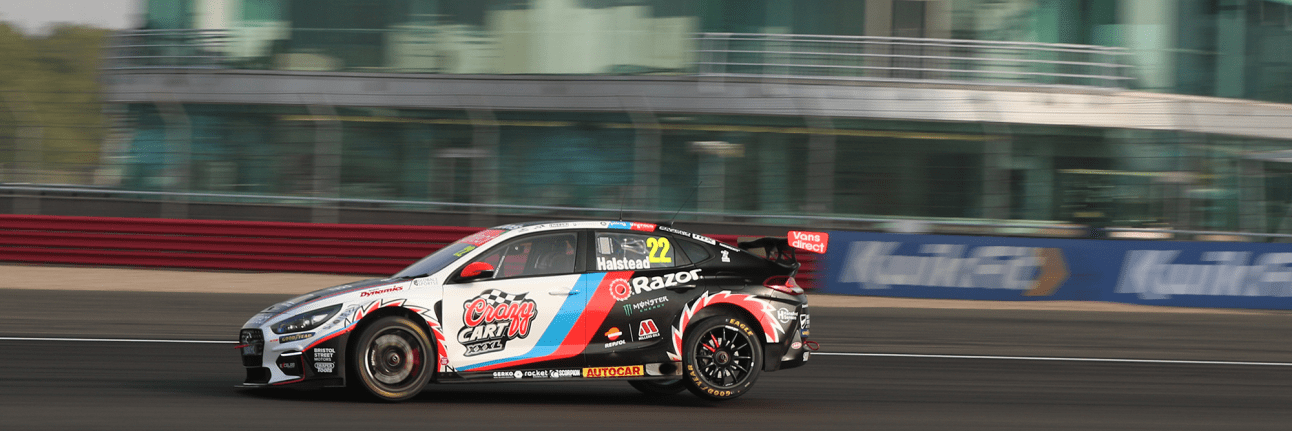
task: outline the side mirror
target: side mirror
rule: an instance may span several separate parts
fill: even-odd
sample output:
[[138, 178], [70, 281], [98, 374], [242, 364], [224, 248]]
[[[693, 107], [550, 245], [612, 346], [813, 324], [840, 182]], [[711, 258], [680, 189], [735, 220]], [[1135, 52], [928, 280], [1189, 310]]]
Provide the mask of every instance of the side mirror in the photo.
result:
[[459, 279], [466, 280], [482, 278], [488, 278], [493, 276], [495, 272], [495, 268], [487, 262], [474, 262], [467, 265], [459, 274]]

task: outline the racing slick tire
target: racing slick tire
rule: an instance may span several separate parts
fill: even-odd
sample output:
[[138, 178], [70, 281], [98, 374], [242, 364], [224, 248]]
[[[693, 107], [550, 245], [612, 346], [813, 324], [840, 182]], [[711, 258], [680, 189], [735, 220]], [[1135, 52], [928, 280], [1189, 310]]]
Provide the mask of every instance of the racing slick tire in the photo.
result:
[[673, 395], [685, 390], [686, 386], [682, 379], [658, 381], [652, 380], [640, 380], [628, 381], [632, 387], [645, 394], [652, 396], [666, 396]]
[[732, 316], [716, 316], [699, 322], [685, 335], [683, 347], [683, 381], [687, 389], [702, 398], [713, 400], [728, 400], [741, 396], [751, 388], [763, 368], [763, 353], [759, 339], [751, 326], [741, 318]]
[[412, 397], [421, 392], [431, 376], [433, 368], [431, 364], [436, 356], [426, 332], [414, 322], [402, 316], [388, 316], [373, 322], [362, 330], [350, 353], [351, 382], [359, 383], [352, 388], [361, 394], [369, 395], [383, 401], [401, 401]]

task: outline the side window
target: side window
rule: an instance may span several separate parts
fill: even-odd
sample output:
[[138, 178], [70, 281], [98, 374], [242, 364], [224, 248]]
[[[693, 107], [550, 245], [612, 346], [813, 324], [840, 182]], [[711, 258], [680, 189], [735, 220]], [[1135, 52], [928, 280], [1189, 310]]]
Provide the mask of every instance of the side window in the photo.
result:
[[477, 258], [474, 262], [487, 262], [495, 268], [495, 279], [529, 276], [568, 274], [574, 272], [576, 255], [577, 233], [566, 233], [537, 235], [518, 239], [501, 246], [496, 250]]
[[678, 241], [678, 246], [682, 249], [682, 253], [686, 255], [692, 262], [701, 262], [708, 259], [711, 255], [706, 246], [690, 241]]
[[676, 242], [669, 236], [661, 235], [657, 236], [632, 233], [608, 232], [597, 232], [594, 243], [596, 251], [595, 266], [596, 271], [616, 271], [667, 268], [686, 265], [690, 263], [686, 256], [678, 252], [675, 247]]

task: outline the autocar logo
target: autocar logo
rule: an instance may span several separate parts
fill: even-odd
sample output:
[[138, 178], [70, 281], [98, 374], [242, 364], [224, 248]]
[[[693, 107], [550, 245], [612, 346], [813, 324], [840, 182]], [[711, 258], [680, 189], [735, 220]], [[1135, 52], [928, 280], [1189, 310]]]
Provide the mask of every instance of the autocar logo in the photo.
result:
[[587, 378], [602, 378], [625, 377], [640, 376], [644, 375], [644, 367], [641, 365], [635, 365], [631, 366], [607, 367], [582, 368], [582, 375]]

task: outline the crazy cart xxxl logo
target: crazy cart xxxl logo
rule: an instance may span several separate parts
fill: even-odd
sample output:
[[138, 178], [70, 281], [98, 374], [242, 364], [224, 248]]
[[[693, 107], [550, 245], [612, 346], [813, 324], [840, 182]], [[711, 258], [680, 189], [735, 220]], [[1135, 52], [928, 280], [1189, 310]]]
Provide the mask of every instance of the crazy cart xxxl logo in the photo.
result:
[[465, 355], [470, 356], [504, 350], [507, 341], [517, 338], [524, 338], [528, 335], [531, 323], [536, 316], [536, 305], [533, 300], [525, 298], [526, 294], [513, 295], [497, 290], [491, 289], [464, 304], [463, 322], [466, 326], [458, 333], [458, 340], [466, 349]]
[[1022, 290], [1024, 296], [1047, 296], [1053, 294], [1067, 278], [1069, 274], [1060, 249], [1007, 246], [983, 246], [972, 248], [963, 244], [918, 244], [918, 255], [902, 255], [894, 253], [903, 244], [899, 242], [858, 241], [851, 244], [839, 281], [846, 283], [860, 283], [865, 289], [886, 289], [893, 285], [962, 288], [988, 288]]

